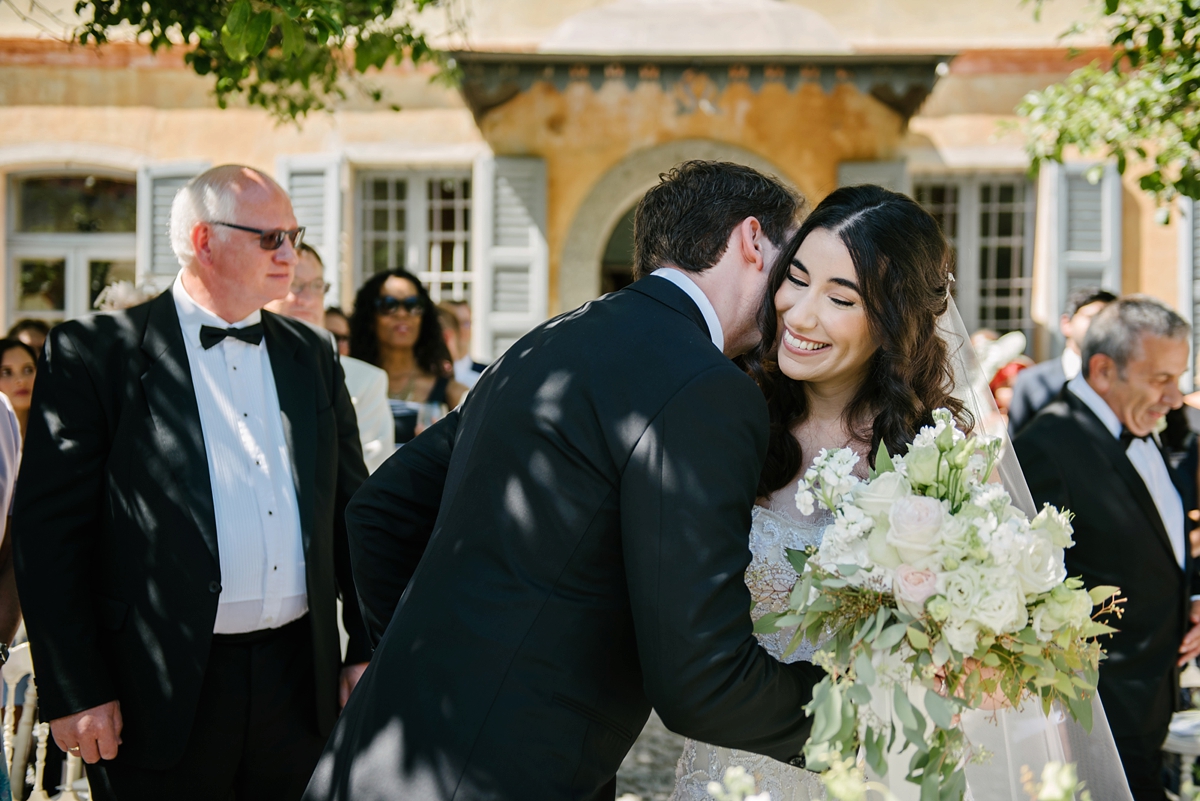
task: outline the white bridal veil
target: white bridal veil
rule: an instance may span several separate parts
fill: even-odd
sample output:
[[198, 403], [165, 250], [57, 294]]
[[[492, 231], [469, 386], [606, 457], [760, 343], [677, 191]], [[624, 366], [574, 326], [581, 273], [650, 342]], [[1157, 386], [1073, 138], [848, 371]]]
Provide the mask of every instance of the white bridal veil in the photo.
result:
[[[1061, 710], [1053, 707], [1049, 715], [1043, 714], [1040, 702], [1033, 698], [1019, 709], [969, 712], [963, 715], [963, 727], [969, 741], [993, 754], [985, 763], [967, 765], [969, 796], [976, 801], [1026, 801], [1030, 797], [1023, 789], [1023, 774], [1040, 778], [1043, 766], [1049, 762], [1073, 762], [1095, 801], [1133, 801], [1098, 694], [1093, 699], [1093, 725], [1090, 733]], [[995, 403], [986, 378], [977, 361], [968, 334], [952, 298], [940, 322], [940, 334], [948, 346], [955, 373], [955, 397], [961, 399], [975, 419], [975, 433], [1001, 438], [1003, 445], [998, 473], [1015, 506], [1032, 518], [1037, 510], [1013, 449], [1005, 421]], [[888, 783], [900, 800], [909, 796], [908, 788], [917, 789], [903, 781], [903, 771], [889, 770]]]

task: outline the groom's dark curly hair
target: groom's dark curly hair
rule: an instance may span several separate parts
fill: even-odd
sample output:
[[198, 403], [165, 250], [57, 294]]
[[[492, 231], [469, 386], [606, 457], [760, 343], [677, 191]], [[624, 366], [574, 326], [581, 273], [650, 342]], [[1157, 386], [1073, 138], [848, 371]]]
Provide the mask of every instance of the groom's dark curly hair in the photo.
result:
[[744, 165], [718, 161], [692, 160], [680, 164], [660, 176], [660, 183], [647, 192], [636, 209], [634, 223], [634, 276], [640, 278], [663, 266], [671, 265], [690, 272], [702, 272], [716, 264], [723, 255], [734, 228], [750, 217], [756, 217], [768, 239], [777, 247], [782, 247], [805, 210], [805, 202], [802, 196], [776, 179]]
[[840, 188], [822, 200], [783, 249], [774, 265], [758, 320], [763, 342], [743, 358], [743, 364], [767, 397], [771, 426], [767, 460], [760, 478], [759, 495], [764, 498], [795, 480], [804, 461], [793, 430], [807, 417], [809, 405], [804, 383], [788, 378], [778, 367], [779, 332], [774, 300], [802, 243], [813, 231], [824, 230], [840, 238], [851, 256], [870, 333], [879, 346], [872, 356], [868, 376], [845, 409], [843, 419], [857, 441], [868, 446], [871, 466], [882, 441], [892, 454], [902, 453], [923, 425], [933, 425], [932, 411], [947, 407], [967, 432], [974, 424], [961, 401], [953, 397], [954, 375], [947, 344], [937, 333], [937, 320], [947, 309], [953, 256], [936, 220], [913, 199], [878, 186], [866, 185]]

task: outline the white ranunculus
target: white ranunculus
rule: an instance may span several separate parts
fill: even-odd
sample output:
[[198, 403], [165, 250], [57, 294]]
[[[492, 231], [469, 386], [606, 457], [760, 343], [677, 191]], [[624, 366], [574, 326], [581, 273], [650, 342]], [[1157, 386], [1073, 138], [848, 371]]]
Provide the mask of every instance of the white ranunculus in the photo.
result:
[[996, 634], [1016, 632], [1025, 627], [1028, 616], [1020, 590], [1013, 581], [1003, 581], [1001, 575], [994, 574], [975, 605], [972, 618], [985, 628]]
[[1066, 579], [1063, 549], [1055, 545], [1051, 540], [1033, 533], [1022, 535], [1015, 571], [1023, 591], [1030, 596], [1050, 591]]
[[913, 564], [920, 562], [935, 554], [939, 539], [939, 532], [946, 517], [941, 502], [935, 499], [922, 496], [907, 496], [899, 500], [893, 505], [889, 514], [890, 529], [887, 535], [887, 543], [894, 547], [904, 561]]
[[1090, 597], [1084, 589], [1071, 590], [1061, 584], [1053, 590], [1050, 597], [1035, 608], [1032, 618], [1032, 625], [1039, 638], [1045, 640], [1064, 627], [1078, 627], [1084, 625], [1090, 618], [1093, 606]]
[[859, 485], [855, 491], [854, 503], [867, 514], [880, 521], [886, 520], [893, 505], [901, 498], [911, 495], [911, 488], [905, 478], [896, 472], [890, 472], [879, 476], [872, 481]]
[[962, 565], [956, 570], [938, 574], [938, 592], [945, 597], [950, 606], [952, 619], [962, 621], [971, 618], [982, 594], [984, 579], [979, 569], [971, 565]]
[[937, 593], [937, 577], [933, 572], [916, 568], [907, 564], [902, 564], [896, 568], [893, 580], [893, 593], [898, 606], [904, 611], [917, 618], [923, 614], [925, 601]]
[[1030, 523], [1032, 529], [1046, 536], [1059, 548], [1071, 547], [1074, 543], [1072, 538], [1073, 530], [1070, 520], [1070, 513], [1062, 512], [1047, 504]]

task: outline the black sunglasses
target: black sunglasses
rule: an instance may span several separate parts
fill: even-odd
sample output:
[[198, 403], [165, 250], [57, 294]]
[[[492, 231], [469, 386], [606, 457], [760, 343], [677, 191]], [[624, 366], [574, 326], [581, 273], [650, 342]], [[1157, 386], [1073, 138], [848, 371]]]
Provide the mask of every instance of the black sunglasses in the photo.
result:
[[301, 226], [294, 229], [260, 229], [224, 222], [213, 222], [212, 225], [219, 225], [257, 234], [260, 238], [260, 247], [264, 250], [276, 250], [281, 247], [285, 238], [290, 239], [294, 248], [299, 248], [302, 242], [306, 227]]
[[425, 310], [425, 304], [422, 298], [417, 295], [411, 296], [401, 299], [388, 295], [384, 295], [375, 299], [375, 307], [378, 312], [384, 315], [391, 315], [402, 309], [408, 314], [414, 316], [423, 314]]

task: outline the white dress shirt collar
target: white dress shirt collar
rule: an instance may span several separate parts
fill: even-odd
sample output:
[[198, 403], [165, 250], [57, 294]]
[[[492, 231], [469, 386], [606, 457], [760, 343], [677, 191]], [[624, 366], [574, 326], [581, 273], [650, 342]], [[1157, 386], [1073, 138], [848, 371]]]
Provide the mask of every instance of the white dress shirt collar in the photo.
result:
[[713, 343], [719, 351], [724, 351], [724, 338], [722, 326], [711, 302], [697, 284], [682, 270], [664, 267], [654, 271], [651, 275], [666, 279], [684, 291], [698, 306], [707, 325]]
[[261, 319], [261, 310], [256, 310], [242, 320], [231, 324], [198, 303], [187, 291], [182, 280], [182, 269], [173, 283], [172, 292], [182, 329], [193, 345], [200, 345], [200, 326], [207, 325], [223, 328], [240, 328], [259, 323]]
[[1082, 361], [1080, 355], [1067, 346], [1064, 350], [1061, 356], [1061, 362], [1066, 380], [1070, 381], [1080, 374]]
[[1080, 373], [1068, 382], [1067, 388], [1088, 406], [1091, 411], [1096, 415], [1115, 438], [1119, 439], [1123, 425], [1117, 415], [1108, 404], [1087, 382], [1084, 376]]

